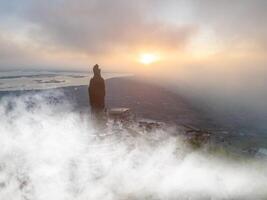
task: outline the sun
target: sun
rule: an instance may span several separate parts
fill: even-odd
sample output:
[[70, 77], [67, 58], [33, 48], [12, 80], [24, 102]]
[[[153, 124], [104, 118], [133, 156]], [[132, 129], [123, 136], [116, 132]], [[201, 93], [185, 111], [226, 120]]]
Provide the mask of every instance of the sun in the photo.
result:
[[148, 53], [144, 53], [146, 54], [141, 54], [139, 58], [139, 62], [143, 64], [148, 65], [154, 63], [159, 60], [159, 58], [156, 54]]

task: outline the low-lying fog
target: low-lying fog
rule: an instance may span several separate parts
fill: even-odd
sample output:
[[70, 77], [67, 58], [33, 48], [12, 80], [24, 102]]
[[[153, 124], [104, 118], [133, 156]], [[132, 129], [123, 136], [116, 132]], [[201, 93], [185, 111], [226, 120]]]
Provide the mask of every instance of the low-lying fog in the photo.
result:
[[0, 155], [0, 199], [6, 200], [31, 199], [36, 200], [109, 199], [251, 199], [263, 199], [267, 197], [267, 177], [266, 160], [247, 160], [243, 159], [235, 160], [225, 157], [219, 157], [199, 151], [193, 151], [183, 143], [179, 136], [172, 136], [173, 129], [167, 130], [159, 129], [141, 136], [133, 136], [128, 131], [123, 129], [119, 131], [110, 125], [107, 131], [100, 131], [94, 128], [90, 119], [86, 113], [77, 113], [69, 103], [64, 100], [64, 94], [60, 92], [44, 92], [34, 95], [26, 95], [19, 97], [3, 97], [0, 102], [0, 144], [1, 148]]

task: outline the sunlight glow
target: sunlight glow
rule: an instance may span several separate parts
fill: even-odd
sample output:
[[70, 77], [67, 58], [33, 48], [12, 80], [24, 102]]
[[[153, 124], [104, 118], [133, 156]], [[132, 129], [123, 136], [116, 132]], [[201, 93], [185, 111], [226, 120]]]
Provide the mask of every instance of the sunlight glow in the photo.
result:
[[148, 53], [144, 53], [146, 54], [141, 54], [139, 58], [139, 62], [143, 64], [148, 65], [155, 62], [159, 60], [159, 56], [158, 56], [154, 54]]

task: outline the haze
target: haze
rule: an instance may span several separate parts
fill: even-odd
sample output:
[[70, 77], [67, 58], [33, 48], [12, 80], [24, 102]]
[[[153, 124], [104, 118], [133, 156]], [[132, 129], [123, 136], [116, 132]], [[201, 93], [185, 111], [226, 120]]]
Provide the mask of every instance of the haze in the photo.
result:
[[103, 71], [124, 72], [143, 75], [157, 81], [167, 80], [176, 90], [178, 86], [187, 92], [192, 90], [194, 95], [199, 94], [205, 97], [204, 101], [212, 100], [218, 104], [222, 104], [234, 102], [233, 107], [237, 104], [255, 111], [267, 113], [266, 108], [266, 98], [267, 58], [266, 54], [267, 46], [267, 27], [266, 23], [267, 15], [267, 0], [238, 0], [234, 1], [192, 0], [182, 1], [170, 0], [166, 1], [152, 0], [143, 0], [131, 1], [119, 0], [113, 1], [105, 0], [49, 0], [45, 1], [35, 0], [18, 0], [8, 1], [0, 0], [0, 70], [32, 69], [37, 70], [89, 70], [89, 66], [98, 63], [102, 66]]

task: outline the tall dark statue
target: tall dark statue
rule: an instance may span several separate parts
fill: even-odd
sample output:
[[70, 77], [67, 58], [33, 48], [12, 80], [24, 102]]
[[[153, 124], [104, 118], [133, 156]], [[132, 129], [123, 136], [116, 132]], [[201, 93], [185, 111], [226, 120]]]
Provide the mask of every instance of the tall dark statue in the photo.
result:
[[103, 78], [101, 76], [101, 70], [97, 64], [93, 67], [94, 76], [91, 78], [88, 90], [91, 108], [92, 112], [95, 113], [99, 113], [104, 111], [105, 107], [105, 82]]

